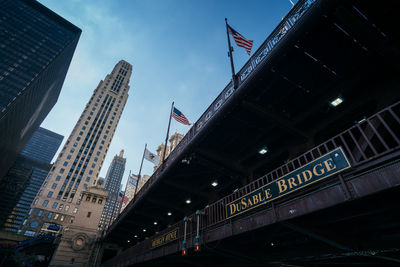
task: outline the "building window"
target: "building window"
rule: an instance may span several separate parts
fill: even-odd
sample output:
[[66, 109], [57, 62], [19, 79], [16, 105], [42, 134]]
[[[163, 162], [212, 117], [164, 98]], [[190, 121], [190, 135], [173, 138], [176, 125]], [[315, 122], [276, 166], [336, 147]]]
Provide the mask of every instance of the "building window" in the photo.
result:
[[48, 219], [52, 219], [51, 218], [53, 214], [53, 212], [49, 212], [48, 216], [47, 217]]
[[68, 164], [68, 162], [66, 160], [63, 164], [63, 166], [67, 166]]
[[54, 202], [52, 206], [53, 209], [56, 209], [58, 204], [57, 202]]
[[49, 191], [47, 197], [51, 197], [53, 194], [53, 192], [51, 191]]
[[65, 211], [68, 211], [70, 207], [71, 206], [67, 205], [65, 207]]
[[96, 158], [95, 156], [94, 161], [97, 162], [98, 160], [97, 156]]
[[57, 212], [54, 216], [54, 220], [57, 220], [59, 216], [59, 214]]
[[75, 207], [73, 213], [77, 213], [78, 209], [78, 208]]
[[32, 223], [31, 221], [30, 227], [33, 228], [37, 228], [39, 224], [38, 221], [33, 221]]
[[28, 215], [31, 215], [33, 210], [32, 208], [31, 208], [28, 213]]
[[90, 196], [87, 196], [86, 199], [86, 201], [90, 201]]
[[[89, 182], [90, 181], [90, 177], [87, 177], [86, 180], [86, 182]], [[89, 173], [92, 172], [90, 169]]]
[[[35, 199], [34, 204], [33, 202], [34, 207], [37, 203], [39, 199]], [[42, 191], [43, 191], [43, 190], [42, 189]]]
[[63, 209], [64, 205], [65, 204], [60, 204], [58, 209], [61, 210]]
[[64, 173], [65, 169], [61, 168], [60, 171], [60, 173]]
[[87, 215], [88, 218], [90, 218], [91, 214], [91, 212], [88, 212]]
[[96, 165], [94, 164], [92, 164], [92, 168], [95, 168]]
[[42, 205], [42, 206], [47, 207], [49, 201], [48, 200], [44, 200], [43, 204]]
[[96, 203], [97, 199], [96, 197], [93, 197], [92, 202], [95, 203]]
[[59, 181], [61, 177], [62, 176], [57, 176], [56, 179], [56, 181]]
[[79, 137], [77, 137], [76, 140], [78, 141], [82, 138]]
[[87, 189], [87, 184], [82, 185], [84, 186], [84, 189]]
[[83, 131], [80, 131], [79, 135], [83, 135]]
[[102, 199], [99, 199], [98, 202], [98, 204], [102, 204]]
[[[93, 172], [91, 169], [89, 172], [90, 176]], [[88, 178], [90, 179], [89, 176]], [[88, 181], [88, 180], [87, 179], [87, 181]]]
[[58, 186], [57, 185], [55, 182], [52, 186], [52, 189], [54, 189]]
[[33, 237], [34, 236], [36, 232], [35, 231], [31, 231], [27, 230], [28, 231], [25, 231], [24, 235], [26, 236]]
[[41, 217], [43, 213], [43, 210], [39, 210], [38, 215], [38, 217]]
[[74, 149], [72, 149], [71, 148], [70, 153], [74, 153]]
[[38, 195], [41, 196], [43, 192], [43, 190], [40, 190]]
[[64, 221], [65, 216], [63, 215], [61, 215], [60, 220], [60, 221]]

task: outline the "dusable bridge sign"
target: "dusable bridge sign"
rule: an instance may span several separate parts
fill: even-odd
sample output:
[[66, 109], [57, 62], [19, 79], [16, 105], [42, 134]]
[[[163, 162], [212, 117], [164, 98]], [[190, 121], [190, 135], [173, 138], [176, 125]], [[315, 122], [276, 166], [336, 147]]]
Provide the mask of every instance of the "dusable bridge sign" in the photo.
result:
[[332, 151], [295, 170], [266, 185], [247, 194], [234, 201], [226, 204], [227, 219], [243, 213], [281, 197], [305, 187], [352, 167], [341, 147], [339, 147]]

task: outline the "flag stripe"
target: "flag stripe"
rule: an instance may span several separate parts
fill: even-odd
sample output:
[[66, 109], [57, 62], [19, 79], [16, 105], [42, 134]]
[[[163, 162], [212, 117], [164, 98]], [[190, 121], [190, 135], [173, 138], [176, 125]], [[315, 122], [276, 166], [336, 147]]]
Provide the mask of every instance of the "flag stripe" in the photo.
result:
[[172, 116], [175, 120], [185, 125], [191, 125], [191, 124], [185, 116], [184, 114], [174, 107], [173, 111]]
[[249, 56], [250, 55], [253, 44], [253, 42], [252, 40], [248, 40], [239, 33], [237, 32], [232, 28], [228, 25], [228, 31], [233, 37], [236, 43], [239, 47], [245, 48], [245, 49]]

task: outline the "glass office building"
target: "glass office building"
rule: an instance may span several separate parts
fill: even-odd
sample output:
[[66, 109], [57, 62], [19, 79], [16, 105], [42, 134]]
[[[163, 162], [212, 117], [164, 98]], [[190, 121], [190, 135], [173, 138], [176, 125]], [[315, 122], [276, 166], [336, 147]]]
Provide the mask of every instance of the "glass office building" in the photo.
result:
[[6, 175], [0, 188], [0, 192], [3, 202], [0, 209], [0, 217], [4, 223], [3, 225], [4, 229], [9, 231], [18, 232], [23, 222], [28, 215], [29, 209], [32, 202], [39, 190], [51, 167], [51, 161], [58, 149], [63, 139], [63, 136], [48, 130], [40, 127], [34, 134]]
[[62, 86], [74, 52], [81, 33], [80, 29], [36, 1], [30, 0], [0, 0], [0, 7], [0, 146], [0, 181], [7, 172], [15, 160], [57, 101]]

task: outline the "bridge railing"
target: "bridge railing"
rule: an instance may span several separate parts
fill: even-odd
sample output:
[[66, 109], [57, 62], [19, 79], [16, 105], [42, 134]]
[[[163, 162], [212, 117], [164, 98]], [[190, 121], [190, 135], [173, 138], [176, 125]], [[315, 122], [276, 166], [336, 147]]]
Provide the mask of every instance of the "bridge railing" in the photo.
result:
[[[226, 104], [234, 93], [238, 90], [240, 90], [240, 86], [258, 66], [268, 58], [274, 48], [285, 36], [295, 24], [309, 9], [316, 0], [300, 0], [288, 13], [282, 20], [275, 29], [266, 39], [263, 43], [237, 74], [238, 80], [238, 85], [236, 91], [232, 82], [229, 83], [206, 110], [180, 142], [169, 155], [166, 159], [164, 166], [158, 168], [137, 193], [135, 197], [135, 201], [141, 198], [145, 193], [158, 179], [161, 175], [162, 171], [175, 160], [186, 146], [198, 133], [202, 131], [205, 125], [210, 122], [215, 115], [220, 110], [222, 106]], [[119, 220], [123, 218], [127, 212], [134, 203], [134, 201], [131, 201], [126, 208], [124, 213], [121, 213]], [[113, 224], [107, 229], [107, 233], [111, 231], [119, 221], [115, 220]]]
[[372, 116], [356, 123], [354, 126], [286, 163], [229, 195], [210, 205], [204, 210], [207, 217], [207, 221], [206, 228], [222, 222], [226, 220], [227, 216], [225, 207], [229, 203], [283, 176], [325, 154], [334, 149], [340, 147], [344, 150], [352, 165], [354, 167], [390, 153], [400, 148], [400, 102], [397, 102]]

